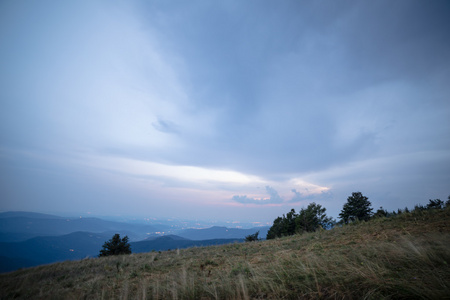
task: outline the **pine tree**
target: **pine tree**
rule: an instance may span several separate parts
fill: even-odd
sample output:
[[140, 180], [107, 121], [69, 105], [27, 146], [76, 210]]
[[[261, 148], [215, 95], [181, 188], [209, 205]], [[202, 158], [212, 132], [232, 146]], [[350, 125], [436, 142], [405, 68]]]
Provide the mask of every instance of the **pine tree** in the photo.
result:
[[284, 223], [283, 218], [279, 217], [278, 217], [274, 220], [273, 224], [269, 230], [267, 234], [266, 239], [274, 239], [277, 237], [281, 237], [282, 227], [283, 229]]
[[310, 203], [306, 209], [301, 209], [298, 215], [295, 220], [296, 226], [296, 232], [313, 232], [320, 228], [327, 229], [333, 225], [333, 221], [331, 217], [326, 217], [326, 209], [319, 204], [314, 203]]
[[121, 255], [122, 254], [131, 254], [131, 248], [129, 243], [128, 242], [128, 236], [125, 236], [125, 237], [121, 239], [119, 234], [115, 234], [109, 241], [105, 242], [103, 246], [101, 247], [103, 248], [100, 252], [99, 256]]
[[340, 219], [346, 224], [353, 221], [358, 220], [366, 220], [370, 219], [372, 212], [371, 203], [367, 197], [363, 196], [361, 192], [353, 192], [352, 195], [347, 198], [347, 203], [345, 203], [341, 212], [339, 215]]
[[269, 230], [266, 239], [275, 239], [273, 238], [287, 236], [295, 234], [296, 225], [295, 220], [297, 216], [294, 209], [291, 209], [291, 211], [281, 217], [276, 218], [272, 226]]

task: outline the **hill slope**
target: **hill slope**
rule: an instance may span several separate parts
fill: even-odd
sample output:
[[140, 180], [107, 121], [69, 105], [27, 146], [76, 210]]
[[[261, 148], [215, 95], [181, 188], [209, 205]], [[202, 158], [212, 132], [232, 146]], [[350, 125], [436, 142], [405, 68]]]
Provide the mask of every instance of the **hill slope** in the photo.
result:
[[387, 219], [383, 218], [324, 231], [266, 241], [170, 251], [160, 253], [154, 252], [67, 262], [16, 271], [12, 273], [0, 275], [0, 298], [32, 298], [37, 299], [62, 298], [117, 299], [121, 298], [160, 299], [174, 298], [183, 299], [294, 299], [302, 298], [311, 299], [323, 298], [332, 299], [379, 299], [384, 298], [407, 299], [444, 299], [450, 295], [450, 209], [410, 213]]
[[247, 236], [255, 233], [259, 231], [259, 238], [265, 238], [270, 227], [268, 226], [261, 227], [248, 229], [232, 228], [223, 227], [219, 226], [214, 226], [210, 228], [200, 229], [188, 229], [178, 232], [177, 235], [191, 240], [197, 240], [222, 239], [243, 239]]
[[[0, 272], [7, 272], [16, 270], [20, 268], [28, 267], [70, 260], [78, 260], [90, 257], [97, 257], [104, 242], [110, 239], [114, 232], [97, 233], [87, 232], [75, 232], [66, 235], [58, 236], [51, 236], [35, 237], [25, 241], [9, 243], [0, 242]], [[215, 239], [198, 241], [194, 241], [173, 235], [157, 237], [147, 240], [130, 243], [131, 247], [133, 253], [149, 252], [153, 250], [158, 251], [162, 251], [172, 249], [216, 245], [239, 242], [243, 242], [243, 239]]]
[[133, 253], [138, 253], [154, 251], [160, 251], [172, 249], [181, 249], [191, 247], [202, 247], [207, 246], [228, 244], [242, 242], [245, 240], [241, 239], [217, 239], [203, 240], [197, 241], [185, 239], [177, 236], [163, 236], [155, 239], [149, 240], [141, 241], [130, 243], [131, 247]]
[[52, 236], [36, 237], [22, 242], [8, 243], [0, 242], [0, 254], [3, 258], [0, 262], [0, 272], [15, 270], [21, 267], [28, 267], [43, 264], [47, 264], [59, 261], [83, 259], [88, 256], [92, 257], [97, 256], [104, 242], [110, 238], [111, 234], [101, 234], [86, 232], [75, 232], [61, 236]]

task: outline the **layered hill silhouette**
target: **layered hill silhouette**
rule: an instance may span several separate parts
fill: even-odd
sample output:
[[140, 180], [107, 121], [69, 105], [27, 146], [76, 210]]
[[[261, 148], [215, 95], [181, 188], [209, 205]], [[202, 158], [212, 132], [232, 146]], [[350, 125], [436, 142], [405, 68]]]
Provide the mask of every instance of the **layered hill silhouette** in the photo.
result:
[[17, 242], [34, 237], [43, 236], [58, 236], [80, 231], [98, 233], [113, 231], [129, 232], [131, 240], [140, 240], [148, 237], [148, 233], [152, 233], [158, 231], [163, 231], [166, 229], [149, 225], [133, 224], [103, 220], [98, 218], [65, 218], [51, 215], [23, 212], [7, 212], [5, 213], [0, 213], [0, 241], [7, 242]]
[[[246, 229], [235, 229], [223, 227], [215, 227], [204, 229], [192, 229], [179, 231], [179, 235], [159, 236], [155, 233], [167, 229], [164, 227], [108, 221], [96, 218], [79, 218], [73, 219], [50, 215], [24, 212], [9, 212], [0, 214], [0, 272], [7, 272], [23, 268], [69, 260], [77, 260], [97, 256], [104, 242], [108, 240], [116, 233], [129, 236], [131, 241], [130, 245], [133, 253], [167, 250], [242, 242], [245, 236], [257, 232], [260, 228]], [[262, 228], [263, 231], [267, 232], [267, 228]]]

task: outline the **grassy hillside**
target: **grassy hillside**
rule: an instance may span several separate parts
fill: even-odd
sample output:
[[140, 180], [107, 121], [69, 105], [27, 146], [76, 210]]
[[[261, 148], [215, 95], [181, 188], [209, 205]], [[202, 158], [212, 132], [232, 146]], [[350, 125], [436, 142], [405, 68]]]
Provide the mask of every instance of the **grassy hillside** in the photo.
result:
[[248, 229], [236, 228], [231, 228], [219, 226], [214, 226], [210, 228], [200, 229], [189, 229], [181, 231], [176, 235], [192, 240], [198, 240], [223, 239], [242, 239], [246, 236], [253, 234], [259, 231], [259, 236], [265, 238], [270, 227], [271, 226], [256, 227]]
[[251, 299], [315, 299], [319, 298], [346, 299], [418, 299], [450, 299], [450, 209], [434, 210], [402, 214], [396, 217], [375, 219], [369, 222], [354, 224], [330, 230], [259, 242], [138, 254], [123, 256], [71, 261], [21, 270], [0, 276], [0, 295], [1, 299], [18, 298], [49, 299]]

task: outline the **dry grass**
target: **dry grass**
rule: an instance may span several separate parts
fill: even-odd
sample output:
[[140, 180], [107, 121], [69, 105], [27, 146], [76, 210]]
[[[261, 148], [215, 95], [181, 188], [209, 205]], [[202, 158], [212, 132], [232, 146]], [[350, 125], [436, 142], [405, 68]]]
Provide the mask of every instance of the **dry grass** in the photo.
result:
[[383, 218], [321, 232], [311, 233], [267, 241], [150, 253], [72, 261], [22, 270], [0, 276], [0, 299], [22, 298], [43, 299], [304, 299], [450, 299], [450, 209], [403, 214], [389, 219]]

